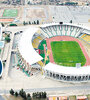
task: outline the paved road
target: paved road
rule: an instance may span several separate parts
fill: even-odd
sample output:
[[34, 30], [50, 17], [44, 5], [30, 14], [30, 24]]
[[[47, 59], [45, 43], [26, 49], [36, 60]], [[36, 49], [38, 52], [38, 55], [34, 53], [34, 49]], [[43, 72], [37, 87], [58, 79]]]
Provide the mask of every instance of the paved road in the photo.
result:
[[0, 100], [5, 100], [1, 95], [0, 96]]
[[[80, 91], [84, 91], [87, 90], [89, 94], [90, 90], [89, 92], [90, 88], [90, 85], [85, 85], [87, 86], [83, 85], [85, 86], [81, 85], [83, 86], [76, 85], [78, 86], [63, 87], [59, 87], [47, 88], [38, 88], [28, 89], [24, 89], [27, 93], [31, 92], [35, 92], [40, 91], [38, 92], [43, 91], [48, 91], [46, 92], [53, 91], [51, 92], [56, 91], [69, 91], [67, 92], [71, 91], [75, 91], [73, 90], [77, 91], [76, 90]], [[2, 93], [7, 94], [9, 93], [9, 90], [0, 90], [0, 94], [4, 94]], [[15, 90], [18, 92], [19, 92], [19, 90]], [[1, 99], [0, 98], [0, 100], [1, 100]]]
[[27, 89], [24, 91], [29, 92], [44, 91], [60, 91], [65, 90], [65, 91], [69, 90], [67, 91], [72, 90], [90, 90], [90, 86], [73, 86], [69, 87], [61, 87], [49, 88], [39, 88], [31, 89]]

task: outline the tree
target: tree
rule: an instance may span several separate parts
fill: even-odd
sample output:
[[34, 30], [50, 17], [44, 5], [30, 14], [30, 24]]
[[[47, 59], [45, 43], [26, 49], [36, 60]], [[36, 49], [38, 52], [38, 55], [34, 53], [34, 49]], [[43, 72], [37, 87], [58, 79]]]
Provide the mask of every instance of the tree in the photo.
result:
[[37, 98], [41, 98], [41, 92], [38, 92], [37, 94]]
[[35, 97], [36, 99], [36, 95], [38, 94], [34, 93], [32, 94], [34, 99]]
[[37, 24], [39, 24], [39, 20], [37, 20]]
[[31, 100], [31, 97], [27, 97], [27, 100]]
[[29, 93], [28, 92], [27, 97], [31, 97]]
[[70, 23], [72, 23], [72, 20], [70, 20]]
[[29, 93], [27, 95], [27, 100], [31, 100], [31, 97]]
[[24, 91], [22, 95], [23, 98], [26, 99], [26, 92]]
[[27, 22], [23, 21], [23, 25], [26, 25], [26, 23]]
[[10, 37], [10, 34], [7, 34], [7, 37]]
[[22, 88], [19, 93], [19, 94], [22, 98], [26, 99], [26, 93]]
[[3, 67], [5, 67], [5, 62], [3, 62]]
[[30, 20], [29, 23], [30, 24], [31, 24]]
[[2, 27], [6, 26], [4, 24], [4, 23], [1, 23]]
[[10, 91], [11, 96], [12, 95], [14, 95], [14, 90], [12, 88]]
[[19, 95], [22, 96], [24, 91], [23, 90], [22, 88], [19, 92]]
[[15, 92], [14, 96], [15, 95], [16, 98], [18, 96], [18, 92]]
[[35, 24], [36, 24], [35, 20], [34, 23]]
[[76, 5], [78, 5], [78, 2], [76, 2]]
[[26, 22], [25, 25], [28, 25], [28, 22]]
[[43, 92], [41, 92], [41, 98], [43, 98]]
[[43, 98], [46, 98], [47, 97], [47, 93], [45, 91], [43, 94]]
[[20, 65], [21, 64], [17, 64], [18, 68]]
[[39, 92], [36, 93], [36, 98], [39, 98]]
[[6, 36], [5, 39], [6, 42], [10, 42], [11, 38], [10, 40], [10, 37]]

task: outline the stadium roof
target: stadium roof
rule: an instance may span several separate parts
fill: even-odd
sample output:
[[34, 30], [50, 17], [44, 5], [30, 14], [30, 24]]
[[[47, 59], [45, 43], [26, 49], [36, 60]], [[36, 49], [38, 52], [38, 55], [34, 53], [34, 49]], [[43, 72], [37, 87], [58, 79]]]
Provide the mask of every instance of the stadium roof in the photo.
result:
[[35, 63], [41, 60], [42, 60], [42, 58], [34, 49], [32, 45], [32, 37], [34, 33], [39, 29], [37, 28], [31, 27], [28, 29], [23, 33], [18, 45], [18, 48], [20, 53], [24, 59], [25, 61], [26, 59], [26, 62], [30, 64], [30, 65]]
[[[88, 34], [90, 34], [90, 27], [86, 26], [82, 24], [74, 23], [64, 23], [60, 25], [68, 25], [78, 27], [85, 29], [82, 31]], [[42, 28], [55, 25], [59, 25], [61, 24], [57, 23], [53, 22], [55, 23], [48, 23], [47, 25], [47, 23], [40, 26], [42, 27], [44, 27]]]
[[84, 67], [78, 67], [80, 68], [74, 67], [67, 67], [58, 65], [56, 64], [51, 63], [47, 64], [44, 68], [44, 69], [54, 73], [66, 75], [89, 75], [90, 73], [90, 66]]

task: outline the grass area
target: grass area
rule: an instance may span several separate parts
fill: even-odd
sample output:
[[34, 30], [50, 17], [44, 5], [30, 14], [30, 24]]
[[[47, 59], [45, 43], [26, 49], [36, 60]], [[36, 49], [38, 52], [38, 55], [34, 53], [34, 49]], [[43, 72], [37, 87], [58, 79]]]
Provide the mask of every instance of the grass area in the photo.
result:
[[81, 63], [81, 67], [82, 66], [86, 63], [86, 59], [79, 45], [76, 41], [53, 41], [55, 42], [51, 42], [51, 46], [53, 57], [54, 60], [56, 64], [66, 66], [70, 66], [75, 67], [76, 65], [76, 63]]
[[17, 17], [18, 13], [18, 10], [16, 9], [5, 9], [3, 15], [3, 17]]
[[[40, 55], [44, 58], [43, 61], [43, 63], [45, 59], [44, 46], [43, 45], [45, 44], [47, 48], [46, 40], [43, 40], [40, 44], [38, 48], [38, 49], [42, 50], [41, 51]], [[46, 64], [50, 63], [49, 62], [49, 55], [48, 58], [47, 56], [48, 60], [46, 60]]]

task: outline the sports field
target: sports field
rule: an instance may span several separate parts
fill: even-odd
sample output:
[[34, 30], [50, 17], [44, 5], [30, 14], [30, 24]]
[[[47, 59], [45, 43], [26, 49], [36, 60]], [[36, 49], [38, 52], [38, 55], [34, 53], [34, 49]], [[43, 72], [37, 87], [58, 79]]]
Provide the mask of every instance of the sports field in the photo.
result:
[[3, 17], [17, 17], [18, 13], [18, 10], [16, 9], [5, 9], [3, 15]]
[[54, 61], [56, 64], [66, 66], [71, 66], [75, 67], [76, 65], [76, 63], [81, 63], [81, 66], [85, 65], [86, 61], [86, 59], [79, 45], [76, 41], [54, 41], [52, 42], [51, 43], [51, 47]]

